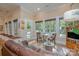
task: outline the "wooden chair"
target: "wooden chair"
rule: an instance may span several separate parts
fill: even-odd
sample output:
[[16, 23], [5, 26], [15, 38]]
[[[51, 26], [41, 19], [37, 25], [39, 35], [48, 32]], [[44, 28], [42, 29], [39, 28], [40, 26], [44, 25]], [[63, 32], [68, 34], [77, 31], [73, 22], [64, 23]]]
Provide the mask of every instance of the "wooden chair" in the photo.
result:
[[37, 34], [37, 42], [42, 42], [42, 37], [40, 32], [35, 33]]
[[54, 43], [55, 44], [56, 44], [55, 39], [56, 41], [56, 33], [52, 34], [48, 39], [49, 41]]

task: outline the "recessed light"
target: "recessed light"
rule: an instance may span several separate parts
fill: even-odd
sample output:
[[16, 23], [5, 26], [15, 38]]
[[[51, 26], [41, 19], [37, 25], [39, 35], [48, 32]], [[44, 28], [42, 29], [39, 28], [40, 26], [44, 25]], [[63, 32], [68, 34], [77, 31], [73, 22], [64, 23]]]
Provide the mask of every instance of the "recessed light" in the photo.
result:
[[37, 8], [37, 11], [40, 11], [40, 8]]

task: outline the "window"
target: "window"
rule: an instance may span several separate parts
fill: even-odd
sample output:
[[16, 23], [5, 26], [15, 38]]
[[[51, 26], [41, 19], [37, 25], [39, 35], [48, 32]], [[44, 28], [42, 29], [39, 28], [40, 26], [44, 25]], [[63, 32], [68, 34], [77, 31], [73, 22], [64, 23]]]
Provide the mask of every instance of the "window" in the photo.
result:
[[58, 19], [61, 21], [59, 22], [60, 28], [60, 36], [62, 34], [63, 35], [64, 34], [65, 36], [66, 32], [66, 28], [65, 30], [66, 25], [64, 19], [62, 18]]
[[68, 21], [67, 23], [66, 21], [66, 26], [72, 26], [73, 28], [74, 24], [73, 26], [73, 21]]
[[0, 25], [0, 31], [3, 31], [3, 25]]
[[30, 31], [31, 29], [31, 25], [29, 21], [27, 21], [27, 31]]
[[74, 26], [75, 26], [79, 25], [79, 19], [78, 21], [74, 21]]
[[10, 20], [9, 23], [9, 34], [12, 34], [12, 24]]
[[43, 21], [37, 21], [35, 22], [36, 26], [36, 31], [43, 32], [43, 28], [44, 24], [43, 26]]
[[29, 21], [31, 20], [27, 21], [27, 38], [30, 39], [31, 37], [31, 21]]
[[[66, 30], [65, 27], [66, 27], [66, 24], [62, 16], [62, 18], [57, 19], [59, 21], [56, 23], [56, 18], [53, 19], [49, 19], [44, 21], [38, 21], [38, 22], [36, 22], [36, 30], [40, 31], [40, 32], [43, 32], [43, 29], [46, 34], [51, 34], [52, 32], [56, 32], [56, 31], [61, 34], [60, 35], [66, 35]], [[56, 27], [56, 26], [58, 26]], [[57, 27], [59, 27], [57, 28]]]
[[48, 19], [50, 20], [41, 21], [37, 21], [35, 22], [36, 26], [36, 31], [43, 32], [43, 29], [45, 33], [48, 33], [55, 32], [55, 21], [56, 23], [55, 19]]
[[48, 33], [55, 32], [55, 19], [50, 19], [52, 20], [46, 20], [45, 23], [45, 32]]
[[69, 26], [73, 27], [79, 24], [79, 21], [66, 21], [66, 24], [65, 22], [62, 17], [61, 19], [60, 17], [60, 35], [64, 35], [62, 34], [66, 35], [66, 27], [68, 26], [69, 28]]
[[5, 30], [7, 34], [8, 32], [8, 25], [9, 24], [5, 23]]
[[66, 26], [67, 26], [70, 27], [68, 26], [74, 27], [78, 25], [79, 25], [79, 21], [68, 21], [67, 23], [66, 21]]
[[14, 20], [13, 23], [14, 21], [14, 34], [17, 35], [18, 33], [18, 20]]

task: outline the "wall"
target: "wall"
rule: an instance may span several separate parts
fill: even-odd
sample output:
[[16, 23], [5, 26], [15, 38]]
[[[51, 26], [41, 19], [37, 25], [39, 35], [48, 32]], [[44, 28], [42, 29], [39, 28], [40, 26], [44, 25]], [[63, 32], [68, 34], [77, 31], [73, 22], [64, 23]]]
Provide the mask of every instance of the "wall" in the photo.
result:
[[[0, 25], [4, 26], [3, 25], [3, 21], [4, 23], [3, 19], [4, 20], [1, 16], [0, 19]], [[0, 32], [0, 33], [4, 32], [2, 31], [4, 30], [1, 31]], [[1, 30], [1, 27], [0, 29]]]
[[[35, 27], [34, 22], [40, 20], [44, 20], [52, 18], [59, 16], [63, 16], [64, 12], [68, 11], [69, 10], [79, 8], [79, 4], [71, 4], [73, 5], [69, 4], [65, 4], [51, 11], [44, 12], [40, 12], [32, 14], [29, 12], [27, 11], [29, 10], [26, 10], [23, 8], [21, 6], [16, 9], [8, 14], [9, 15], [5, 14], [1, 19], [2, 19], [4, 20], [0, 20], [1, 23], [0, 24], [3, 24], [4, 26], [5, 27], [5, 22], [11, 21], [17, 19], [19, 19], [19, 22], [21, 22], [21, 20], [25, 20], [23, 21], [28, 20], [33, 20], [32, 30], [33, 28], [32, 35], [33, 33], [35, 37], [35, 30], [34, 25]], [[26, 28], [23, 32], [20, 27], [19, 29], [18, 27], [19, 35], [22, 36], [24, 35], [24, 32], [26, 34], [27, 30]], [[63, 40], [58, 40], [61, 41]], [[5, 32], [5, 28], [4, 29]], [[26, 31], [26, 32], [25, 32], [25, 31]]]
[[[44, 12], [40, 12], [32, 14], [29, 13], [28, 10], [23, 9], [25, 8], [21, 8], [21, 12], [22, 10], [21, 15], [21, 16], [20, 20], [30, 20], [39, 21], [37, 20], [41, 21], [39, 20], [44, 20], [57, 17], [62, 16], [65, 14], [63, 13], [69, 10], [79, 8], [78, 6], [79, 4], [65, 4], [51, 11]], [[65, 44], [65, 38], [63, 37], [61, 38], [57, 38], [57, 42], [64, 44]], [[24, 32], [23, 30], [21, 34], [23, 34], [20, 36], [22, 36], [26, 34], [27, 33], [27, 28]], [[31, 28], [34, 29], [32, 32], [32, 33], [34, 36], [35, 37], [35, 28]], [[35, 26], [34, 24], [33, 27]], [[27, 22], [28, 21], [26, 21], [26, 22]], [[26, 36], [24, 36], [24, 37], [25, 37]], [[24, 34], [24, 33], [25, 33], [25, 34]]]
[[[33, 19], [36, 21], [40, 20], [38, 21], [42, 20], [45, 20], [53, 18], [56, 18], [60, 16], [63, 16], [65, 12], [73, 9], [79, 9], [79, 4], [65, 4], [51, 11], [45, 12], [40, 12], [37, 14], [34, 15], [37, 16]], [[65, 45], [66, 43], [66, 38], [64, 36], [62, 37], [57, 38], [56, 42], [61, 43]], [[57, 28], [55, 29], [58, 31]], [[56, 28], [58, 26], [57, 24]], [[57, 33], [58, 33], [59, 32], [57, 32]], [[58, 35], [59, 37], [59, 34]]]
[[21, 7], [21, 13], [20, 22], [20, 26], [22, 21], [24, 22], [24, 26], [23, 24], [24, 28], [25, 29], [21, 29], [21, 26], [20, 29], [20, 36], [26, 38], [27, 40], [27, 21], [30, 21], [31, 25], [31, 36], [32, 34], [31, 39], [34, 39], [35, 37], [35, 27], [34, 29], [35, 25], [34, 27], [33, 15], [28, 12], [28, 11]]
[[[9, 34], [9, 30], [8, 29], [8, 33], [6, 31], [5, 23], [8, 23], [10, 20], [12, 23], [12, 33], [14, 36], [14, 32], [13, 21], [14, 20], [18, 19], [19, 21], [20, 17], [20, 7], [18, 7], [18, 8], [13, 11], [12, 11], [7, 14], [5, 14], [3, 18], [4, 18], [4, 24], [3, 22], [4, 28], [4, 32], [6, 33]], [[18, 29], [19, 29], [19, 28], [18, 27]]]
[[[70, 4], [66, 5], [64, 5], [58, 8], [57, 8], [54, 10], [46, 12], [41, 12], [33, 14], [31, 14], [27, 11], [29, 10], [26, 10], [20, 6], [18, 8], [11, 12], [7, 14], [7, 12], [2, 18], [4, 21], [3, 25], [4, 24], [5, 26], [5, 22], [11, 21], [17, 19], [22, 20], [26, 19], [29, 20], [27, 19], [34, 20], [42, 20], [54, 17], [58, 16], [62, 16], [64, 12], [70, 9]], [[62, 9], [62, 10], [61, 11], [61, 9]], [[2, 24], [2, 21], [1, 22]], [[4, 30], [5, 32], [5, 29]]]
[[35, 16], [36, 16], [34, 20], [38, 21], [39, 20], [43, 20], [48, 19], [59, 16], [63, 16], [65, 12], [70, 10], [73, 9], [78, 9], [79, 8], [79, 4], [75, 3], [76, 4], [65, 4], [59, 7], [54, 9], [55, 10], [44, 12], [39, 12], [37, 15], [35, 12]]
[[54, 9], [55, 10], [44, 12], [40, 12], [37, 14], [36, 15], [35, 21], [36, 20], [42, 20], [51, 18], [59, 16], [63, 16], [64, 12], [70, 10], [71, 8], [70, 4], [65, 4], [59, 7]]

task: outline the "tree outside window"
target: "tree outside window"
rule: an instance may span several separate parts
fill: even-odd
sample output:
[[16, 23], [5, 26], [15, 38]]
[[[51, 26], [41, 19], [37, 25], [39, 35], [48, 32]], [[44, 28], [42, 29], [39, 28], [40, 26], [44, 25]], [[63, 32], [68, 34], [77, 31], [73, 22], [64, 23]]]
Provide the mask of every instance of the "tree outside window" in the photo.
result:
[[55, 31], [55, 20], [46, 20], [45, 23], [45, 31], [46, 33], [50, 33]]
[[27, 22], [27, 31], [30, 31], [31, 29], [31, 27], [30, 22]]
[[43, 32], [43, 28], [44, 24], [43, 26], [43, 21], [38, 21], [34, 24], [36, 24], [36, 31]]
[[60, 34], [65, 35], [66, 35], [66, 27], [65, 29], [66, 25], [65, 22], [63, 18], [60, 18], [60, 23], [59, 21], [60, 29]]
[[27, 21], [27, 38], [30, 39], [31, 37], [31, 25], [30, 21]]

